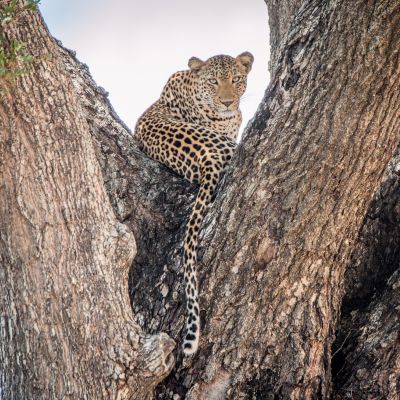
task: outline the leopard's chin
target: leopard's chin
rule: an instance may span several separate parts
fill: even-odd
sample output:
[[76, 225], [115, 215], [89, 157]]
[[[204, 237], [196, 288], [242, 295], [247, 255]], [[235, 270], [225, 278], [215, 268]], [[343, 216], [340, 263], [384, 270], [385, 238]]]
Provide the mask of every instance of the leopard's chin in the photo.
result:
[[235, 109], [236, 110], [225, 109], [227, 110], [222, 110], [218, 112], [221, 114], [225, 117], [227, 117], [234, 116], [237, 110]]

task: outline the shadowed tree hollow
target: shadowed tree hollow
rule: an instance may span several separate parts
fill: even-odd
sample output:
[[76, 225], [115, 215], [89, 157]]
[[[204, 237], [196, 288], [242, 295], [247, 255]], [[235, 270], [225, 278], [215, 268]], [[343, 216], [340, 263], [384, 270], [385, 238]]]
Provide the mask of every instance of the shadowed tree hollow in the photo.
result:
[[0, 78], [2, 90], [0, 102], [0, 383], [3, 399], [153, 399], [241, 399], [398, 398], [400, 389], [399, 311], [399, 156], [395, 153], [400, 137], [400, 3], [396, 0], [357, 1], [267, 0], [271, 34], [271, 81], [254, 119], [248, 124], [232, 163], [224, 177], [201, 230], [198, 267], [200, 279], [202, 332], [199, 354], [184, 359], [174, 342], [183, 340], [184, 311], [181, 256], [184, 227], [197, 189], [141, 153], [128, 128], [119, 120], [103, 92], [91, 78], [87, 68], [50, 36], [38, 12], [22, 11], [17, 18], [2, 22], [2, 46], [6, 51], [16, 39], [24, 43], [35, 59], [30, 73], [13, 79]]

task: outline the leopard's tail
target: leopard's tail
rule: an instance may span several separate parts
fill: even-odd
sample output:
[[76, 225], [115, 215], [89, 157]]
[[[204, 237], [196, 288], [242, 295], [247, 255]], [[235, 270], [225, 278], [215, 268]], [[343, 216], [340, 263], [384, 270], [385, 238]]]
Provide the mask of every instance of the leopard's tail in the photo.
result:
[[200, 332], [200, 311], [198, 295], [198, 280], [196, 264], [197, 258], [197, 252], [198, 236], [201, 224], [207, 209], [207, 207], [210, 203], [219, 178], [218, 173], [209, 171], [203, 178], [189, 220], [186, 231], [186, 235], [184, 243], [184, 276], [187, 307], [186, 333], [183, 345], [183, 350], [186, 355], [192, 355], [197, 351], [199, 342]]

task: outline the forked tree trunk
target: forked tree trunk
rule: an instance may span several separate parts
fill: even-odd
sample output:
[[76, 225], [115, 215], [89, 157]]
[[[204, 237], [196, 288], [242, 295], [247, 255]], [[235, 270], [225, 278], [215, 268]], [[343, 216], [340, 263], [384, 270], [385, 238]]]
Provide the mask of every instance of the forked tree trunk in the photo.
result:
[[[400, 107], [399, 84], [400, 6], [397, 1], [328, 1], [279, 2], [287, 20], [280, 22], [273, 50], [272, 81], [255, 119], [251, 122], [204, 226], [200, 252], [203, 334], [200, 354], [183, 361], [178, 351], [178, 361], [171, 375], [157, 388], [159, 398], [219, 399], [276, 398], [328, 398], [331, 390], [330, 365], [331, 347], [341, 300], [344, 271], [373, 194], [400, 137], [399, 124]], [[40, 52], [42, 45], [53, 57], [42, 62], [33, 75], [19, 80], [1, 104], [2, 162], [1, 200], [7, 198], [8, 207], [3, 207], [0, 243], [4, 277], [1, 296], [2, 331], [1, 363], [8, 367], [2, 370], [2, 384], [10, 398], [56, 397], [63, 392], [74, 398], [116, 396], [118, 383], [121, 397], [143, 399], [170, 368], [172, 343], [164, 334], [126, 343], [130, 331], [133, 338], [143, 337], [140, 328], [131, 321], [124, 294], [124, 269], [116, 267], [128, 262], [133, 242], [117, 240], [130, 235], [114, 221], [107, 203], [86, 131], [93, 135], [105, 185], [118, 218], [133, 230], [138, 250], [129, 280], [135, 320], [149, 333], [164, 331], [180, 341], [183, 313], [179, 266], [183, 228], [195, 189], [139, 152], [133, 140], [83, 66], [64, 50], [55, 48], [37, 17], [27, 16], [24, 26], [12, 26], [7, 34], [21, 36]], [[104, 369], [122, 365], [117, 355], [120, 349], [131, 355], [124, 379], [108, 380]], [[373, 317], [379, 304], [371, 304], [370, 317], [376, 321], [376, 331], [385, 336], [385, 322]], [[355, 388], [352, 372], [348, 371], [342, 389]], [[386, 298], [391, 299], [396, 288], [394, 276]], [[276, 2], [270, 1], [269, 8], [272, 23], [280, 16], [271, 12]], [[391, 391], [377, 394], [392, 396], [397, 386]], [[379, 376], [362, 372], [366, 378]], [[106, 393], [108, 381], [114, 384]], [[52, 117], [49, 125], [44, 114]], [[373, 330], [364, 334], [371, 339]]]

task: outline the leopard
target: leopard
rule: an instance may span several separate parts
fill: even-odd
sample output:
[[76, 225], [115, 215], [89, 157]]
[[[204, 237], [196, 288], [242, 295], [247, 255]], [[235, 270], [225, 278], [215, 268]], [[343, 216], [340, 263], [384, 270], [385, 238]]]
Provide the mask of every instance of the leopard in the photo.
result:
[[197, 249], [200, 228], [208, 207], [214, 198], [218, 182], [233, 156], [236, 147], [242, 116], [239, 106], [240, 100], [246, 90], [248, 74], [252, 68], [254, 57], [247, 50], [236, 57], [225, 55], [216, 55], [204, 61], [196, 57], [191, 57], [188, 62], [189, 69], [176, 72], [168, 79], [158, 100], [147, 109], [138, 120], [135, 129], [135, 135], [141, 149], [150, 157], [160, 162], [191, 183], [197, 183], [199, 187], [186, 228], [183, 246], [183, 271], [186, 299], [186, 331], [183, 343], [183, 352], [186, 357], [195, 354], [199, 348], [200, 330], [200, 313], [197, 265]]

